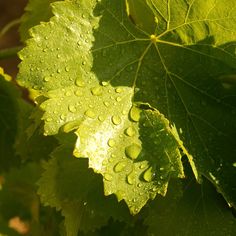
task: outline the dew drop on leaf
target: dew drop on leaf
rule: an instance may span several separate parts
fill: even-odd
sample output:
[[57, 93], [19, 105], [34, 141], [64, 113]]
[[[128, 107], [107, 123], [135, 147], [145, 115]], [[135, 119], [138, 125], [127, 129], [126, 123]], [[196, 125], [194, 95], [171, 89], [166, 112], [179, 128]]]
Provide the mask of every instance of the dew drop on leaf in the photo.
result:
[[47, 123], [48, 122], [51, 122], [52, 120], [52, 118], [48, 117], [50, 118], [46, 118]]
[[77, 78], [75, 82], [75, 84], [79, 87], [84, 87], [85, 86], [85, 82], [79, 78]]
[[63, 121], [65, 121], [66, 118], [65, 115], [61, 114], [63, 115], [60, 115], [60, 119]]
[[122, 100], [121, 97], [117, 97], [116, 100], [118, 102], [120, 102]]
[[68, 108], [69, 111], [73, 113], [77, 112], [76, 111], [76, 107], [73, 105], [69, 105]]
[[90, 118], [95, 118], [96, 116], [96, 115], [93, 110], [89, 109], [85, 112], [85, 115]]
[[135, 129], [131, 126], [129, 127], [125, 130], [125, 133], [126, 135], [131, 137], [135, 135], [136, 133]]
[[72, 121], [65, 124], [62, 128], [65, 133], [67, 133], [71, 132], [71, 131], [79, 128], [80, 122], [81, 121], [75, 120], [77, 121]]
[[65, 93], [65, 97], [66, 95], [67, 97], [72, 95], [70, 91], [68, 91]]
[[50, 78], [51, 77], [46, 76], [45, 78], [44, 76], [44, 82], [49, 82]]
[[119, 172], [123, 171], [127, 164], [125, 161], [121, 161], [117, 163], [114, 168], [114, 171], [118, 173]]
[[104, 122], [105, 118], [103, 115], [99, 115], [98, 118], [98, 120], [102, 122], [103, 120]]
[[133, 106], [130, 111], [130, 117], [133, 121], [138, 122], [140, 118], [140, 113], [141, 111], [138, 107], [134, 106]]
[[78, 97], [82, 96], [83, 95], [82, 91], [78, 89], [79, 90], [77, 90], [73, 93]]
[[110, 181], [112, 180], [112, 175], [108, 173], [105, 173], [104, 176], [105, 180]]
[[152, 167], [150, 167], [144, 172], [143, 177], [143, 179], [147, 182], [153, 181], [152, 180], [155, 175], [155, 174], [152, 169]]
[[109, 139], [108, 142], [108, 146], [113, 147], [115, 146], [115, 140], [113, 139]]
[[137, 144], [134, 143], [132, 144], [131, 145], [126, 147], [125, 149], [125, 153], [127, 156], [128, 157], [134, 160], [137, 158], [141, 151], [141, 146]]
[[91, 89], [91, 93], [95, 96], [99, 96], [102, 95], [102, 87], [98, 86], [96, 87], [95, 87]]
[[104, 86], [108, 86], [110, 84], [108, 82], [104, 81], [103, 80], [101, 84]]
[[119, 116], [115, 115], [114, 116], [113, 115], [111, 119], [113, 124], [115, 125], [119, 125], [121, 122], [121, 118]]
[[109, 106], [109, 102], [104, 102], [104, 104], [107, 108]]
[[127, 180], [128, 184], [133, 185], [135, 181], [135, 172], [133, 171], [127, 175]]
[[115, 91], [116, 93], [120, 93], [123, 92], [123, 89], [119, 87], [120, 88], [116, 88]]

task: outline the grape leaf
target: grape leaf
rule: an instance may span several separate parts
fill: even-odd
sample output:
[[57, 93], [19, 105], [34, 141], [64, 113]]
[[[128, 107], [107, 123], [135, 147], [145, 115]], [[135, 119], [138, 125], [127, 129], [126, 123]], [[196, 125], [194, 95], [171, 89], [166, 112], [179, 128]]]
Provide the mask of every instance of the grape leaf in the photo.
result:
[[[71, 232], [71, 235], [77, 235], [77, 230], [87, 231], [96, 229], [106, 224], [109, 218], [112, 217], [118, 220], [122, 220], [129, 221], [129, 213], [123, 203], [118, 204], [114, 198], [110, 197], [104, 197], [101, 178], [88, 169], [87, 160], [72, 158], [73, 145], [65, 144], [55, 150], [52, 155], [54, 157], [45, 164], [45, 170], [39, 182], [39, 193], [43, 204], [48, 205], [62, 211], [62, 215], [65, 216], [65, 224], [67, 232]], [[74, 192], [70, 190], [74, 188]]]
[[[93, 168], [95, 172], [100, 173], [104, 176], [105, 195], [116, 194], [119, 201], [124, 199], [128, 205], [132, 214], [137, 214], [150, 198], [154, 198], [157, 193], [165, 195], [170, 177], [184, 177], [179, 148], [182, 144], [174, 127], [170, 127], [169, 122], [156, 110], [152, 108], [147, 104], [132, 104], [131, 100], [135, 89], [124, 86], [113, 87], [107, 83], [101, 82], [91, 70], [92, 66], [92, 58], [89, 52], [93, 39], [92, 30], [97, 24], [98, 19], [93, 16], [92, 12], [95, 5], [93, 1], [87, 2], [82, 1], [79, 5], [77, 2], [66, 2], [54, 4], [54, 12], [55, 16], [49, 23], [38, 26], [33, 29], [35, 37], [28, 42], [28, 46], [20, 53], [23, 61], [19, 78], [20, 84], [39, 90], [48, 99], [40, 105], [45, 112], [43, 118], [45, 122], [45, 135], [53, 135], [60, 131], [68, 133], [73, 130], [78, 136], [74, 152], [75, 157], [89, 157], [89, 167]], [[62, 31], [67, 35], [63, 38], [54, 35], [61, 35]], [[75, 60], [79, 65], [74, 64]], [[51, 29], [53, 25], [53, 35]], [[36, 63], [39, 67], [35, 68]], [[32, 79], [37, 77], [37, 80]]]
[[[157, 198], [149, 205], [149, 214], [145, 219], [145, 224], [150, 227], [148, 229], [150, 235], [189, 235], [193, 236], [202, 235], [215, 235], [219, 236], [230, 235], [235, 235], [236, 231], [236, 220], [225, 203], [221, 195], [219, 195], [210, 183], [210, 182], [204, 179], [201, 185], [197, 184], [194, 179], [191, 177], [181, 183], [171, 183], [168, 189], [169, 190], [165, 198]], [[179, 191], [177, 186], [181, 187], [182, 183], [183, 191], [183, 196], [176, 194]]]
[[38, 25], [40, 22], [47, 21], [52, 17], [52, 13], [50, 5], [51, 3], [57, 1], [55, 0], [30, 0], [27, 4], [26, 9], [25, 7], [25, 12], [21, 19], [21, 24], [19, 30], [22, 43], [23, 42], [27, 40], [30, 36], [29, 33], [29, 29], [36, 25]]
[[153, 17], [158, 19], [155, 32], [149, 34], [132, 25], [125, 13], [124, 1], [118, 1], [111, 3], [105, 0], [95, 8], [95, 14], [101, 17], [98, 28], [94, 30], [95, 41], [92, 49], [93, 57], [93, 70], [99, 79], [110, 83], [114, 86], [120, 85], [134, 87], [138, 90], [134, 95], [134, 101], [149, 103], [151, 107], [156, 108], [175, 124], [185, 147], [184, 151], [188, 156], [196, 176], [199, 180], [202, 174], [209, 179], [225, 197], [229, 204], [235, 206], [236, 195], [235, 176], [236, 135], [235, 82], [236, 67], [235, 48], [236, 31], [235, 26], [235, 7], [233, 1], [203, 1], [199, 0], [193, 1], [147, 1], [154, 13]]

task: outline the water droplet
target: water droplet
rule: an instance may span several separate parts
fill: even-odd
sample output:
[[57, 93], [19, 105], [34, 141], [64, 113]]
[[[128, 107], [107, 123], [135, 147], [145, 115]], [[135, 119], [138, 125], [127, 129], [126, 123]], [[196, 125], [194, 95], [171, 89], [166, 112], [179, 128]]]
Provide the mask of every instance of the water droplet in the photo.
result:
[[115, 145], [115, 140], [111, 138], [111, 139], [108, 140], [108, 144], [110, 147], [114, 147]]
[[137, 185], [138, 188], [141, 188], [142, 186], [141, 182], [140, 184], [139, 182]]
[[128, 184], [133, 185], [135, 181], [135, 173], [133, 170], [131, 173], [130, 172], [128, 176], [127, 174], [127, 180]]
[[76, 107], [73, 105], [69, 105], [68, 108], [69, 111], [73, 113], [77, 112], [76, 111]]
[[82, 65], [85, 65], [87, 63], [84, 61], [82, 61]]
[[111, 174], [107, 173], [106, 174], [105, 172], [104, 177], [106, 181], [111, 181], [113, 177], [112, 176]]
[[109, 102], [104, 102], [104, 104], [107, 108], [109, 106]]
[[152, 190], [154, 192], [156, 192], [158, 189], [158, 187], [153, 187]]
[[67, 97], [72, 95], [70, 91], [68, 91], [65, 93], [65, 97], [66, 95]]
[[114, 115], [114, 117], [113, 115], [111, 119], [113, 124], [115, 125], [119, 125], [121, 123], [121, 119], [118, 115]]
[[140, 169], [144, 169], [147, 165], [144, 163], [142, 163], [139, 167]]
[[133, 106], [130, 111], [130, 118], [134, 121], [136, 122], [139, 121], [140, 117], [140, 113], [141, 111], [138, 107], [134, 106]]
[[75, 120], [77, 121], [72, 121], [65, 124], [62, 128], [63, 132], [67, 133], [71, 132], [71, 131], [79, 128], [80, 122], [79, 120]]
[[62, 114], [61, 116], [60, 114], [60, 118], [63, 122], [64, 120], [65, 122], [66, 116]]
[[70, 68], [67, 66], [66, 68], [65, 66], [65, 71], [68, 72], [69, 72]]
[[89, 109], [85, 112], [85, 115], [89, 117], [90, 118], [95, 118], [96, 116], [96, 115], [93, 110]]
[[79, 87], [84, 87], [85, 85], [85, 83], [81, 78], [77, 78], [75, 82], [75, 84]]
[[125, 150], [125, 154], [130, 158], [134, 160], [137, 158], [141, 151], [141, 146], [137, 144], [133, 143], [132, 145], [126, 147]]
[[127, 164], [125, 161], [121, 161], [119, 162], [115, 165], [114, 170], [115, 172], [119, 172], [123, 171]]
[[73, 93], [78, 97], [79, 97], [83, 95], [82, 91], [81, 90], [77, 90]]
[[129, 127], [125, 130], [125, 133], [126, 135], [131, 137], [135, 135], [136, 134], [136, 130], [131, 126]]
[[61, 73], [61, 69], [58, 69], [57, 72], [58, 73], [60, 74]]
[[50, 79], [51, 78], [47, 76], [45, 77], [44, 78], [44, 82], [48, 82]]
[[100, 83], [104, 86], [108, 86], [110, 84], [108, 82], [104, 81], [103, 81]]
[[50, 118], [46, 118], [47, 123], [48, 122], [51, 122], [53, 119], [49, 117]]
[[123, 92], [123, 88], [119, 87], [120, 88], [116, 88], [115, 91], [116, 93], [120, 93]]
[[118, 102], [120, 102], [122, 100], [121, 97], [117, 97], [116, 100]]
[[101, 86], [96, 86], [98, 87], [95, 87], [91, 89], [91, 93], [95, 96], [99, 96], [102, 95], [102, 91], [103, 93], [102, 88]]
[[103, 122], [105, 119], [106, 118], [102, 115], [99, 115], [98, 118], [99, 121]]
[[152, 181], [153, 178], [155, 174], [154, 173], [152, 169], [152, 167], [149, 167], [144, 173], [143, 177], [146, 182], [148, 182]]

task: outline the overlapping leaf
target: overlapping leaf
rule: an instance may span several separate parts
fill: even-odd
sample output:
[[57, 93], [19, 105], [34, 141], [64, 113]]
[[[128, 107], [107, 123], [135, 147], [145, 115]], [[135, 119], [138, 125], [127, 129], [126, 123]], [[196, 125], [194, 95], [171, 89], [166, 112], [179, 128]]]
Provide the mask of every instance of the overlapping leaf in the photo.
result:
[[[95, 175], [88, 167], [87, 160], [72, 158], [73, 145], [64, 144], [53, 152], [53, 157], [45, 166], [45, 170], [39, 182], [39, 192], [43, 204], [48, 205], [62, 211], [62, 215], [65, 216], [65, 225], [69, 236], [70, 235], [77, 235], [78, 230], [85, 231], [90, 231], [105, 225], [111, 216], [115, 219], [129, 221], [129, 213], [124, 204], [122, 203], [117, 204], [115, 198], [109, 197], [105, 197], [101, 188], [102, 180], [99, 176]], [[74, 188], [74, 192], [70, 190]]]
[[99, 28], [94, 30], [95, 41], [92, 50], [94, 59], [93, 70], [99, 79], [109, 81], [113, 85], [126, 85], [135, 87], [138, 91], [134, 96], [134, 100], [145, 102], [158, 109], [172, 122], [174, 122], [180, 133], [180, 138], [184, 141], [185, 153], [187, 153], [197, 177], [203, 174], [214, 183], [230, 204], [234, 205], [236, 197], [235, 174], [235, 139], [236, 131], [235, 88], [234, 83], [236, 70], [235, 47], [235, 7], [233, 1], [203, 1], [199, 0], [193, 1], [147, 1], [154, 13], [152, 17], [156, 17], [156, 29], [151, 35], [144, 32], [145, 28], [139, 29], [132, 25], [126, 16], [124, 2], [118, 1], [112, 3], [104, 0], [96, 8], [95, 13], [102, 16], [99, 24]]
[[230, 235], [235, 235], [236, 231], [236, 221], [231, 211], [227, 207], [222, 197], [218, 194], [210, 183], [205, 178], [202, 185], [197, 184], [195, 180], [191, 177], [187, 180], [183, 181], [183, 195], [178, 194], [178, 187], [182, 187], [180, 181], [171, 183], [169, 189], [170, 190], [167, 194], [165, 198], [161, 199], [159, 198], [151, 203], [148, 216], [145, 220], [145, 224], [149, 225], [149, 233], [155, 235], [184, 235], [188, 236], [207, 235], [215, 235], [219, 236]]
[[43, 118], [45, 122], [45, 135], [55, 134], [60, 131], [67, 132], [74, 131], [78, 136], [74, 153], [75, 157], [89, 157], [89, 166], [103, 175], [106, 195], [115, 193], [120, 201], [124, 199], [128, 205], [132, 214], [136, 214], [145, 204], [149, 198], [154, 198], [156, 193], [165, 194], [170, 176], [183, 177], [183, 172], [179, 148], [182, 144], [175, 129], [170, 127], [169, 122], [156, 110], [152, 108], [147, 104], [131, 104], [135, 89], [125, 86], [117, 86], [113, 87], [108, 83], [100, 81], [106, 78], [107, 69], [102, 77], [98, 74], [91, 71], [94, 60], [90, 51], [94, 40], [92, 29], [97, 28], [99, 17], [94, 16], [95, 1], [66, 2], [54, 4], [54, 13], [56, 17], [52, 18], [50, 22], [34, 28], [32, 32], [35, 37], [28, 41], [28, 46], [22, 51], [21, 56], [23, 60], [19, 80], [22, 85], [38, 90], [48, 99], [40, 105], [45, 112]]

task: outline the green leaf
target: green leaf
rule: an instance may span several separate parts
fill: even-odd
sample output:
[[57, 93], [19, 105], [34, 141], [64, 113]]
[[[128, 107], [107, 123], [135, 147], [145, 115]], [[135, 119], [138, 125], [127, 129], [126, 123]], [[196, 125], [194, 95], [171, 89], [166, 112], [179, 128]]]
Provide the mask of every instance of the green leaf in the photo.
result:
[[129, 213], [123, 203], [117, 204], [115, 198], [109, 197], [104, 197], [101, 178], [90, 170], [88, 168], [87, 160], [72, 158], [73, 145], [64, 144], [56, 149], [53, 153], [52, 158], [49, 162], [45, 164], [45, 170], [39, 182], [39, 193], [43, 204], [48, 205], [62, 211], [62, 215], [65, 216], [65, 226], [69, 235], [77, 235], [77, 230], [87, 231], [96, 229], [106, 224], [109, 218], [112, 217], [118, 220], [122, 220], [129, 221]]
[[0, 68], [0, 125], [0, 172], [8, 170], [10, 166], [19, 163], [15, 157], [14, 148], [14, 144], [17, 131], [17, 118], [16, 114], [18, 113], [18, 104], [17, 100], [19, 97], [19, 92], [13, 84], [10, 77], [3, 72], [2, 68]]
[[149, 235], [189, 235], [193, 236], [204, 235], [215, 235], [219, 236], [230, 235], [235, 235], [236, 231], [236, 220], [232, 213], [225, 203], [224, 199], [218, 194], [210, 183], [210, 182], [204, 179], [201, 185], [197, 184], [194, 179], [190, 177], [188, 180], [183, 181], [182, 185], [184, 191], [182, 196], [177, 194], [178, 190], [181, 185], [180, 181], [170, 183], [169, 190], [165, 198], [158, 198], [150, 204], [149, 213], [145, 220], [145, 224], [149, 227]]
[[[98, 18], [94, 17], [92, 12], [95, 5], [93, 1], [89, 2], [83, 2], [79, 4], [72, 2], [66, 2], [54, 4], [54, 12], [57, 17], [52, 18], [49, 23], [34, 28], [34, 34], [38, 36], [29, 41], [28, 47], [23, 50], [20, 57], [24, 58], [27, 54], [27, 58], [21, 65], [21, 73], [19, 79], [21, 84], [40, 90], [47, 99], [40, 107], [45, 111], [43, 118], [45, 122], [45, 135], [57, 134], [59, 130], [67, 133], [73, 130], [78, 136], [74, 152], [75, 157], [89, 157], [89, 167], [93, 168], [95, 172], [103, 174], [104, 179], [105, 195], [116, 194], [119, 201], [124, 199], [128, 205], [132, 214], [137, 214], [150, 198], [154, 198], [157, 193], [165, 195], [170, 177], [184, 177], [179, 148], [182, 144], [175, 129], [170, 127], [169, 122], [156, 110], [145, 104], [132, 105], [131, 99], [134, 94], [134, 88], [119, 86], [113, 87], [109, 84], [104, 82], [99, 83], [99, 78], [92, 71], [92, 55], [88, 52], [92, 45], [93, 36], [92, 31], [97, 24]], [[35, 68], [36, 60], [41, 60], [40, 67]], [[65, 38], [58, 37], [63, 32], [67, 33]], [[54, 29], [52, 35], [51, 30], [52, 24]], [[33, 67], [29, 68], [28, 60]], [[34, 80], [38, 75], [40, 79]], [[74, 64], [75, 60], [80, 65]], [[30, 70], [31, 72], [23, 75]]]
[[23, 42], [27, 40], [30, 36], [29, 29], [36, 25], [38, 25], [40, 22], [47, 21], [52, 17], [52, 13], [50, 5], [51, 3], [57, 1], [55, 0], [30, 0], [27, 5], [25, 9], [25, 12], [21, 19], [21, 24], [19, 29], [20, 33], [21, 41]]
[[111, 5], [109, 1], [104, 0], [95, 8], [95, 14], [101, 17], [98, 28], [94, 30], [95, 40], [91, 51], [93, 55], [93, 70], [100, 80], [110, 82], [113, 86], [124, 85], [136, 88], [137, 93], [134, 94], [134, 101], [149, 103], [151, 107], [156, 108], [168, 118], [177, 128], [184, 146], [183, 151], [187, 154], [196, 176], [199, 180], [202, 174], [209, 179], [225, 197], [229, 204], [235, 206], [236, 193], [235, 170], [236, 111], [235, 88], [236, 61], [235, 52], [236, 27], [235, 20], [235, 7], [232, 1], [221, 1], [201, 0], [189, 2], [183, 1], [174, 2], [170, 1], [149, 1], [150, 6], [158, 20], [156, 30], [151, 35], [134, 27], [125, 14], [125, 8], [122, 1], [116, 1]]
[[[110, 88], [112, 97], [115, 93], [115, 88], [123, 88], [128, 98], [124, 108], [127, 112], [130, 108], [129, 103], [136, 101], [149, 104], [150, 110], [159, 110], [157, 118], [161, 112], [176, 126], [184, 145], [178, 143], [188, 157], [198, 181], [203, 174], [213, 183], [231, 205], [235, 206], [236, 193], [235, 178], [235, 150], [236, 130], [235, 88], [232, 84], [236, 73], [235, 47], [234, 42], [236, 37], [235, 10], [233, 1], [207, 0], [173, 2], [169, 1], [147, 1], [156, 18], [155, 23], [155, 29], [153, 33], [145, 32], [134, 26], [127, 15], [125, 1], [113, 1], [103, 0], [99, 1], [62, 2], [54, 5], [54, 11], [55, 17], [51, 19], [50, 23], [35, 27], [33, 31], [34, 37], [20, 55], [23, 61], [21, 65], [19, 79], [22, 85], [39, 90], [50, 99], [41, 105], [46, 111], [44, 117], [46, 121], [45, 132], [49, 134], [56, 134], [61, 125], [65, 125], [64, 131], [83, 128], [94, 118], [98, 118], [98, 111], [104, 113], [104, 107], [99, 99], [92, 98], [92, 88], [101, 89], [100, 84], [110, 84], [104, 91], [106, 100]], [[84, 97], [75, 100], [76, 85]], [[54, 110], [60, 114], [55, 116], [51, 114], [55, 103], [59, 107]], [[86, 144], [80, 151], [81, 155], [88, 152]], [[87, 107], [89, 116], [83, 115], [85, 103]], [[140, 138], [145, 133], [138, 125]], [[150, 190], [139, 205], [144, 205]], [[155, 125], [151, 135], [159, 132]], [[131, 122], [126, 118], [125, 120], [121, 112], [122, 122]], [[120, 112], [121, 107], [113, 105], [115, 109]], [[104, 179], [112, 179], [106, 175], [104, 171]], [[117, 115], [108, 111], [109, 116]], [[81, 114], [76, 111], [83, 108]], [[154, 145], [146, 141], [149, 147]], [[135, 179], [141, 173], [135, 173]], [[83, 99], [83, 105], [78, 104]], [[88, 98], [93, 100], [88, 104]], [[177, 171], [181, 166], [175, 166]], [[135, 203], [130, 206], [137, 207]], [[62, 97], [63, 103], [59, 101]], [[162, 160], [166, 159], [164, 154]]]

